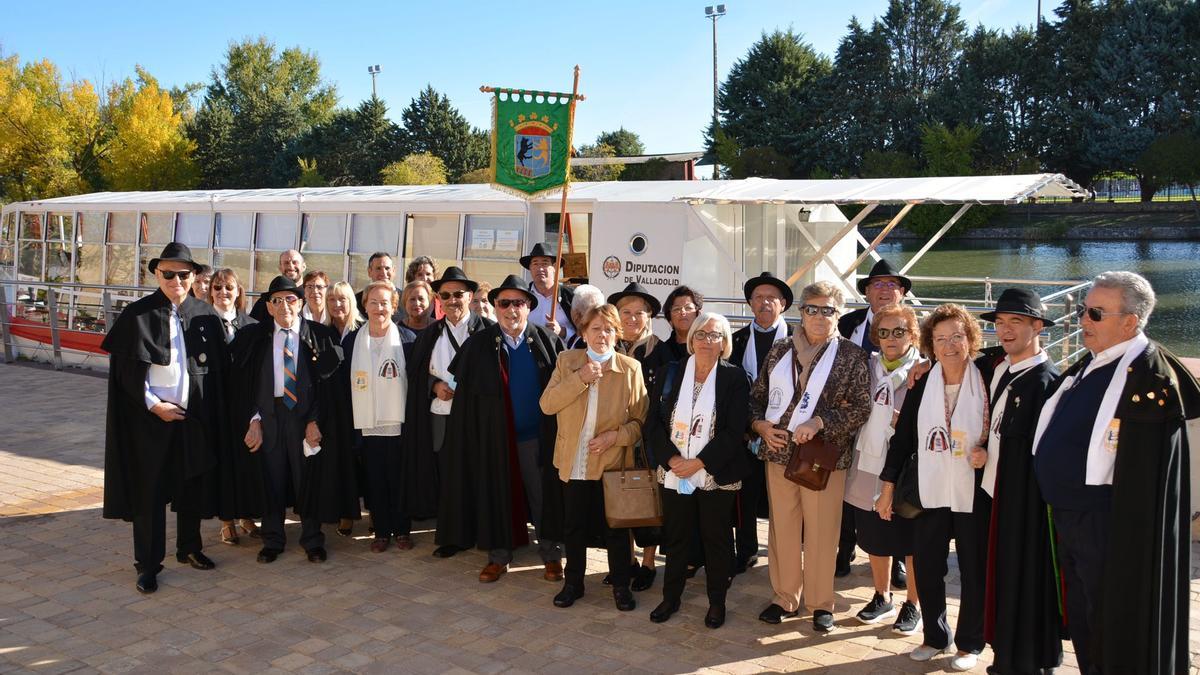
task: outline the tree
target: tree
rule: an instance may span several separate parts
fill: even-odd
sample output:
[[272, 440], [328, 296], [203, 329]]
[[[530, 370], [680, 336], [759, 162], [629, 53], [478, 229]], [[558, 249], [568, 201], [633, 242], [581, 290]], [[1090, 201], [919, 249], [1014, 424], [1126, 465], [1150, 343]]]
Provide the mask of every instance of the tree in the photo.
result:
[[439, 158], [444, 162], [448, 178], [455, 181], [463, 174], [475, 169], [487, 166], [490, 160], [490, 142], [487, 132], [473, 129], [459, 111], [452, 106], [448, 98], [428, 85], [401, 113], [404, 129], [403, 149], [406, 154], [429, 153]]
[[127, 79], [113, 86], [108, 95], [112, 130], [106, 153], [101, 160], [102, 173], [108, 186], [119, 191], [190, 189], [199, 181], [199, 172], [193, 158], [196, 143], [185, 135], [182, 115], [177, 112], [170, 93], [159, 88], [157, 80], [139, 66], [136, 70], [138, 80]]
[[336, 102], [336, 89], [322, 82], [318, 57], [297, 47], [277, 51], [273, 43], [262, 37], [229, 45], [224, 63], [212, 73], [203, 102], [192, 124], [191, 137], [197, 144], [196, 156], [201, 168], [203, 186], [211, 188], [252, 188], [285, 186], [295, 174], [295, 156], [286, 150], [298, 138], [314, 126], [330, 119]]
[[[590, 165], [586, 166], [573, 163], [571, 167], [572, 179], [580, 181], [614, 181], [619, 179], [627, 166], [620, 164]], [[611, 158], [619, 155], [612, 145], [598, 142], [594, 145], [586, 145], [578, 148], [578, 156], [584, 158]]]
[[910, 177], [919, 175], [916, 159], [909, 154], [895, 151], [869, 151], [864, 154], [860, 173], [862, 178], [877, 178]]
[[974, 148], [982, 130], [978, 127], [959, 125], [951, 129], [942, 123], [922, 126], [922, 151], [926, 166], [926, 173], [930, 176], [965, 176], [974, 174], [973, 159]]
[[325, 187], [329, 184], [319, 171], [316, 160], [307, 160], [303, 158], [298, 158], [298, 165], [300, 169], [300, 174], [296, 181], [292, 184], [292, 187]]
[[622, 157], [635, 156], [645, 154], [645, 147], [637, 134], [622, 127], [615, 131], [599, 133], [594, 146], [609, 146], [614, 152], [615, 156]]
[[865, 155], [871, 151], [880, 152], [886, 150], [892, 142], [891, 106], [889, 101], [893, 98], [890, 51], [878, 21], [868, 31], [853, 17], [846, 36], [839, 43], [823, 107], [830, 111], [830, 120], [826, 128], [825, 146], [827, 150], [824, 169], [830, 174], [861, 175]]
[[298, 158], [310, 158], [318, 162], [330, 185], [373, 185], [381, 182], [381, 171], [386, 165], [402, 158], [403, 131], [387, 117], [387, 106], [380, 98], [373, 97], [364, 101], [354, 110], [338, 109], [327, 122], [316, 125], [294, 142], [289, 153]]
[[403, 160], [387, 165], [382, 171], [383, 183], [387, 185], [434, 185], [447, 183], [447, 169], [445, 163], [439, 158], [428, 152], [407, 155]]
[[1136, 167], [1140, 175], [1145, 176], [1148, 181], [1156, 185], [1163, 186], [1174, 184], [1182, 184], [1187, 186], [1194, 202], [1196, 202], [1195, 184], [1200, 182], [1200, 137], [1188, 132], [1176, 132], [1157, 137], [1136, 161]]
[[487, 184], [491, 182], [491, 171], [487, 167], [473, 170], [462, 175], [458, 181], [461, 184]]

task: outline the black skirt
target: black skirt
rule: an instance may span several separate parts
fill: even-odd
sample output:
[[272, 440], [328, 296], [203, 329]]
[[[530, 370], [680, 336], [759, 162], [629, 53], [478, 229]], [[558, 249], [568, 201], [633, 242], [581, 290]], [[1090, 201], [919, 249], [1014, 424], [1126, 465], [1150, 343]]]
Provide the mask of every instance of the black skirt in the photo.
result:
[[894, 514], [891, 521], [882, 520], [875, 511], [869, 511], [847, 504], [847, 508], [853, 511], [858, 546], [870, 555], [898, 557], [912, 555], [914, 550], [914, 521]]

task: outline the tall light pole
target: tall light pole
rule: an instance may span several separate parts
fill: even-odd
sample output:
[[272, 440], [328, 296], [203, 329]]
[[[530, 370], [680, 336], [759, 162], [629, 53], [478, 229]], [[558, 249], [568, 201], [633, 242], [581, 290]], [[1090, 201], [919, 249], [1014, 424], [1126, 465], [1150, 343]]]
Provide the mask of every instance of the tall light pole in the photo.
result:
[[381, 72], [381, 66], [377, 64], [368, 67], [368, 72], [371, 76], [372, 80], [372, 97], [376, 99], [376, 79], [377, 75]]
[[713, 158], [713, 179], [719, 179], [719, 167], [716, 155], [716, 136], [718, 129], [718, 73], [717, 50], [717, 20], [726, 14], [726, 7], [723, 3], [718, 5], [705, 7], [705, 14], [712, 22], [713, 68], [713, 117], [712, 121], [714, 149]]

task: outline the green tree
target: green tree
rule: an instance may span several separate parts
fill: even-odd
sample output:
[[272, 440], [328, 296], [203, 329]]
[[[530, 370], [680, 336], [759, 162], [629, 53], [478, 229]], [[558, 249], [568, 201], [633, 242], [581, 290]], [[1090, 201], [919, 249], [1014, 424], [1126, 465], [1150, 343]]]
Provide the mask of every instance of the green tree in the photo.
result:
[[613, 149], [615, 156], [622, 157], [635, 156], [645, 154], [645, 149], [640, 137], [635, 133], [620, 126], [619, 130], [599, 133], [594, 146], [608, 146]]
[[943, 123], [922, 126], [922, 153], [925, 161], [927, 176], [966, 176], [974, 174], [974, 150], [981, 133], [981, 128], [962, 125], [949, 128]]
[[917, 160], [907, 153], [895, 151], [877, 151], [873, 150], [864, 153], [860, 175], [864, 178], [879, 178], [910, 177], [919, 175]]
[[300, 170], [299, 178], [292, 184], [292, 187], [325, 187], [329, 184], [319, 171], [316, 160], [307, 160], [303, 158], [298, 158], [297, 162]]
[[[622, 164], [588, 165], [580, 165], [573, 162], [571, 168], [572, 180], [583, 181], [614, 181], [619, 179], [627, 167]], [[599, 142], [594, 145], [586, 145], [578, 148], [578, 157], [585, 158], [610, 158], [619, 156], [617, 151], [611, 145]]]
[[460, 176], [458, 183], [463, 184], [487, 184], [491, 182], [491, 176], [490, 169], [485, 167], [473, 170]]
[[406, 154], [429, 153], [441, 159], [445, 165], [448, 178], [455, 181], [465, 173], [488, 165], [490, 158], [490, 145], [487, 132], [473, 129], [457, 109], [452, 106], [448, 98], [428, 85], [401, 113], [404, 129], [403, 149]]
[[109, 95], [111, 137], [101, 161], [101, 168], [106, 184], [113, 189], [121, 191], [187, 189], [194, 187], [199, 179], [199, 172], [193, 158], [196, 143], [185, 135], [183, 116], [177, 112], [170, 92], [162, 90], [155, 79], [141, 67], [137, 67], [137, 80], [127, 79], [111, 88]]
[[1157, 137], [1136, 161], [1136, 167], [1140, 175], [1145, 176], [1149, 182], [1161, 186], [1176, 184], [1182, 184], [1187, 186], [1195, 203], [1197, 199], [1195, 186], [1200, 180], [1200, 138], [1189, 132], [1177, 132]]
[[830, 76], [824, 107], [830, 111], [830, 118], [826, 128], [826, 147], [825, 170], [830, 174], [861, 175], [865, 155], [870, 152], [882, 152], [888, 148], [892, 140], [891, 107], [890, 102], [894, 95], [891, 85], [891, 62], [888, 44], [877, 21], [869, 31], [852, 17], [846, 36], [840, 41]]
[[383, 183], [387, 185], [434, 185], [447, 183], [447, 168], [442, 159], [426, 152], [407, 155], [402, 161], [392, 163], [383, 168], [382, 173]]
[[291, 152], [295, 157], [311, 158], [318, 162], [330, 185], [371, 185], [380, 183], [383, 167], [402, 158], [403, 131], [387, 117], [387, 106], [381, 99], [373, 97], [364, 101], [354, 110], [338, 109], [327, 122], [316, 125], [294, 143]]

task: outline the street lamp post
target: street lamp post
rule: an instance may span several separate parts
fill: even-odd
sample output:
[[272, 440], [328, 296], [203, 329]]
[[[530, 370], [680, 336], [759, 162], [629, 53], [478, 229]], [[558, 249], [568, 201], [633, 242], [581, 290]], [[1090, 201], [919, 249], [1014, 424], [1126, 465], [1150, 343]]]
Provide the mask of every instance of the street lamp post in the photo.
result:
[[376, 64], [368, 67], [368, 72], [371, 76], [372, 80], [372, 97], [376, 99], [376, 79], [377, 75], [381, 72], [381, 66]]
[[719, 178], [719, 167], [716, 155], [716, 134], [718, 130], [718, 73], [717, 50], [717, 20], [726, 14], [726, 7], [723, 3], [718, 5], [705, 7], [705, 14], [712, 22], [713, 68], [713, 117], [712, 122], [714, 147], [713, 160], [713, 180]]

